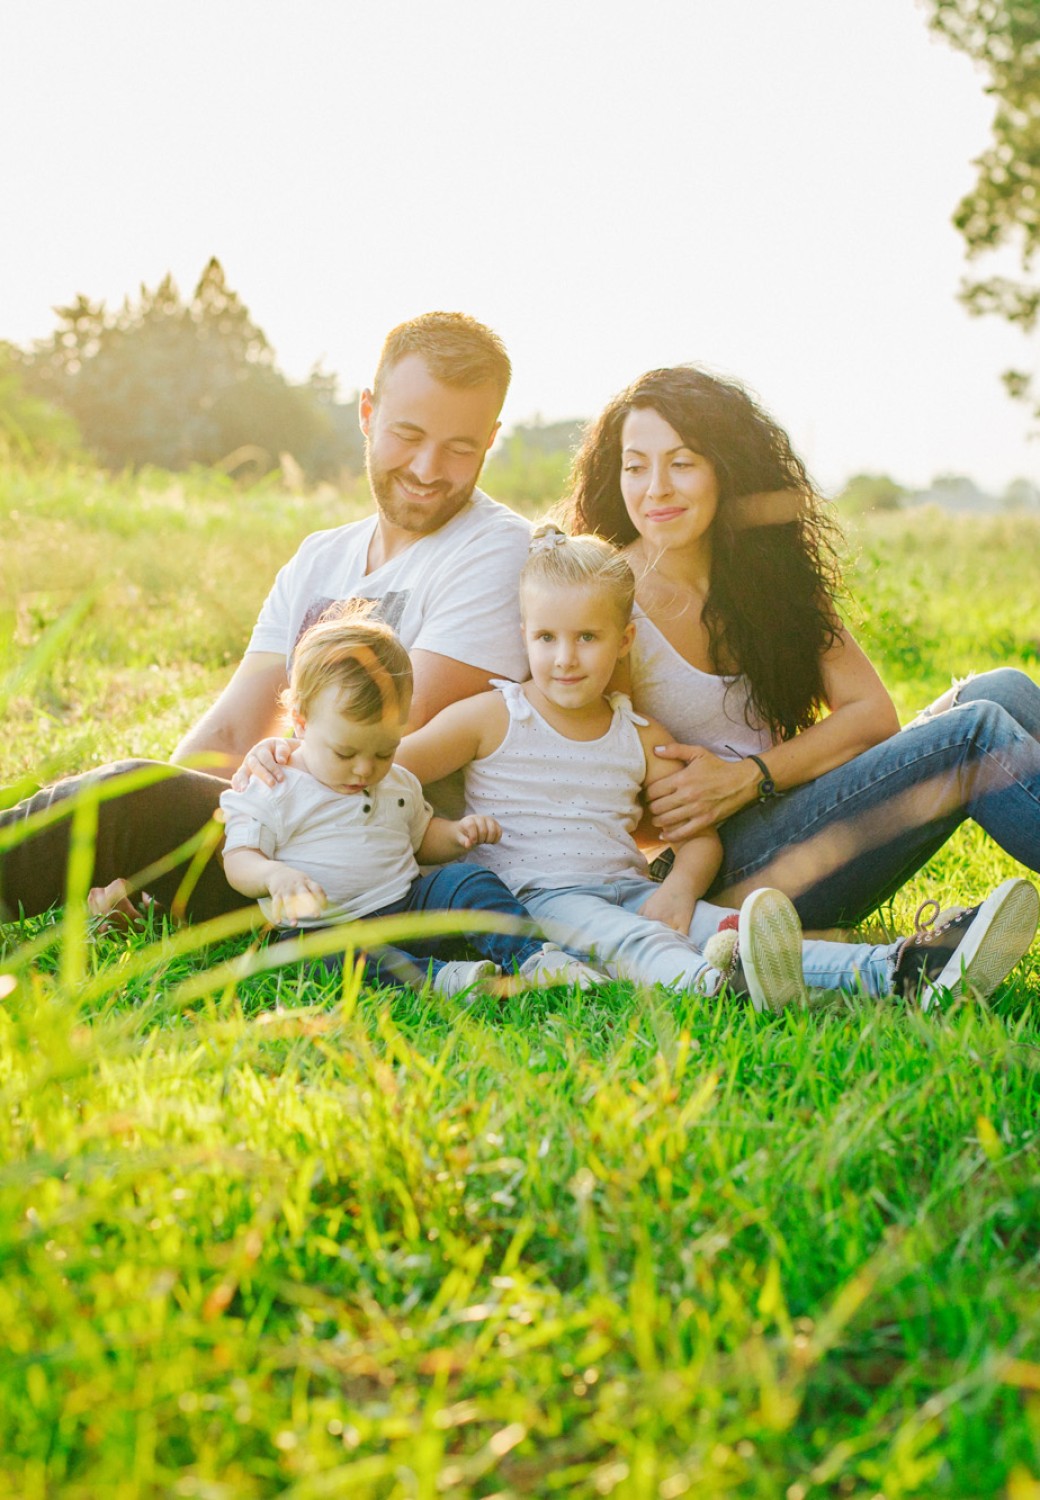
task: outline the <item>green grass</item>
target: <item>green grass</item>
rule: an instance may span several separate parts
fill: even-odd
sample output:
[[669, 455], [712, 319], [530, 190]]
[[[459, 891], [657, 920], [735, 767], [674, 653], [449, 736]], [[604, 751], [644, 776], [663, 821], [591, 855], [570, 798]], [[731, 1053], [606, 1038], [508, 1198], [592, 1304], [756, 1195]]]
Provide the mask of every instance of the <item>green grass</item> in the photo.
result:
[[[89, 943], [75, 918], [8, 928], [0, 1017], [0, 1490], [17, 1497], [371, 1497], [612, 1496], [625, 1500], [683, 1497], [1035, 1496], [1040, 1466], [1040, 949], [986, 1009], [965, 1002], [926, 1018], [902, 1006], [832, 998], [773, 1019], [741, 1005], [615, 986], [582, 998], [559, 991], [467, 1005], [359, 991], [352, 979], [315, 981], [294, 965], [253, 973], [255, 939], [153, 932]], [[338, 501], [241, 494], [204, 477], [104, 484], [86, 474], [11, 474], [0, 478], [0, 522], [17, 543], [3, 560], [9, 674], [96, 576], [104, 579], [73, 642], [19, 681], [0, 780], [15, 781], [46, 755], [64, 768], [125, 751], [162, 754], [216, 689], [238, 652], [273, 570], [306, 531], [350, 514]], [[854, 538], [859, 631], [907, 715], [964, 670], [1008, 663], [1037, 669], [1036, 526], [879, 517]], [[933, 888], [943, 900], [986, 889], [1015, 868], [976, 832], [965, 829], [885, 916], [899, 926]], [[149, 578], [129, 610], [120, 591]]]

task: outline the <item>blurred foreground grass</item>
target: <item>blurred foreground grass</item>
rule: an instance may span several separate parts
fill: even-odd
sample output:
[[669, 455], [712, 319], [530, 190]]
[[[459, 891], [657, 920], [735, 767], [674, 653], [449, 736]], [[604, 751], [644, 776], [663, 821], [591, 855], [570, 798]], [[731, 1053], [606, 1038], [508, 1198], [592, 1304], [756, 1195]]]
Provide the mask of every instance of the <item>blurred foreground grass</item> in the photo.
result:
[[[390, 998], [290, 969], [236, 978], [249, 936], [199, 947], [191, 933], [86, 940], [77, 924], [11, 927], [0, 977], [0, 1492], [16, 1496], [379, 1497], [609, 1495], [628, 1500], [689, 1496], [1040, 1496], [1040, 1177], [1037, 1166], [1040, 971], [1037, 949], [987, 1012], [967, 1003], [938, 1016], [836, 998], [780, 1017], [617, 985], [580, 1000], [560, 991], [456, 1008], [428, 997]], [[76, 598], [94, 590], [77, 638], [17, 694], [0, 760], [0, 783], [47, 761], [64, 771], [121, 753], [163, 754], [213, 695], [238, 656], [272, 574], [305, 532], [359, 514], [348, 500], [237, 492], [208, 477], [122, 481], [14, 471], [0, 480], [5, 673]], [[862, 526], [853, 543], [861, 636], [907, 715], [966, 670], [1009, 664], [1036, 671], [1040, 616], [1035, 584], [1040, 527], [1016, 517], [983, 522], [892, 516]], [[1015, 867], [968, 829], [899, 900], [889, 919], [904, 925], [918, 899], [982, 892]]]

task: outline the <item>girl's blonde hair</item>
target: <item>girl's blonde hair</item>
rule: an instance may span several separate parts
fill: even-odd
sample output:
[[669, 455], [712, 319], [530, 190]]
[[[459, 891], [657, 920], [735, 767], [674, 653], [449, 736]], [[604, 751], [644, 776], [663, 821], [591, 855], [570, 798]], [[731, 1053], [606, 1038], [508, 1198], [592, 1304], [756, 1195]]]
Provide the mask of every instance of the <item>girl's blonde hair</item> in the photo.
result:
[[528, 583], [544, 583], [552, 585], [593, 586], [601, 588], [610, 595], [617, 608], [622, 623], [627, 624], [631, 618], [635, 589], [635, 578], [630, 565], [617, 549], [602, 538], [588, 534], [568, 536], [551, 523], [540, 527], [534, 532], [528, 557], [520, 573], [521, 611], [523, 615], [523, 591]]
[[305, 716], [316, 698], [329, 686], [339, 691], [338, 709], [343, 715], [363, 723], [377, 722], [392, 713], [402, 718], [412, 692], [413, 678], [409, 656], [391, 627], [372, 617], [373, 600], [352, 600], [325, 615], [302, 635], [294, 652], [289, 686], [281, 697], [285, 712]]

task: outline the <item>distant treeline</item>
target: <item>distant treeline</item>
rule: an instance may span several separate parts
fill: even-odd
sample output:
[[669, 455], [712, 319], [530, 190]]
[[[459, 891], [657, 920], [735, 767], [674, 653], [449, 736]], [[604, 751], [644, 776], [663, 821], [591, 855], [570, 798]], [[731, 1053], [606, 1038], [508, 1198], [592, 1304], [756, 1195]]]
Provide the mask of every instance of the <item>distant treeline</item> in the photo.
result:
[[176, 471], [200, 465], [257, 473], [275, 468], [287, 452], [311, 479], [360, 471], [364, 447], [357, 426], [357, 403], [338, 400], [335, 378], [316, 369], [307, 382], [294, 385], [277, 369], [274, 351], [237, 294], [228, 287], [220, 262], [211, 258], [190, 298], [183, 298], [170, 275], [114, 311], [81, 295], [69, 306], [56, 308], [58, 325], [51, 336], [24, 350], [6, 343], [0, 351], [0, 421], [10, 443], [24, 451], [55, 451], [78, 443], [107, 467], [118, 469], [149, 464]]

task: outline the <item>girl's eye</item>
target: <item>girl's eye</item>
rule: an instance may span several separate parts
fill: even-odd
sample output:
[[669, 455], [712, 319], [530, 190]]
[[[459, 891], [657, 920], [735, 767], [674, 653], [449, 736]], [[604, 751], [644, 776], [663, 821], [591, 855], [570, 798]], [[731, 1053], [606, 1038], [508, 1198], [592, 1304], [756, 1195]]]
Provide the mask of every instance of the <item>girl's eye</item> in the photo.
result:
[[353, 759], [357, 752], [352, 749], [348, 749], [344, 750], [336, 750], [335, 753], [340, 760], [348, 760]]
[[625, 464], [623, 467], [623, 473], [634, 474], [642, 471], [642, 466], [637, 464]]
[[581, 640], [586, 643], [593, 642], [597, 639], [595, 632], [589, 631], [581, 632]]

